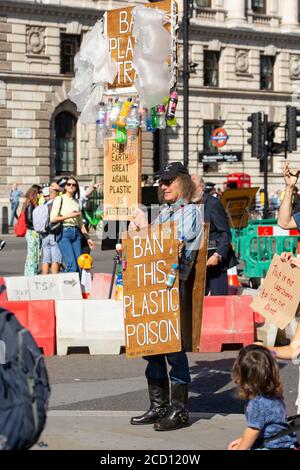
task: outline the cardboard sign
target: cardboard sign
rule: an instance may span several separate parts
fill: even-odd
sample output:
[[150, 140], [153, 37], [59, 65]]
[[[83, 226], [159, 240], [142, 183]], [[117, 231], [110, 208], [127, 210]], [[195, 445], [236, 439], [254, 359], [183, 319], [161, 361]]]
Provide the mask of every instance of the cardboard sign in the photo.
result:
[[221, 196], [220, 201], [224, 208], [228, 216], [229, 221], [231, 228], [236, 228], [240, 229], [246, 227], [250, 215], [249, 211], [254, 202], [256, 194], [259, 188], [245, 188], [241, 189], [226, 190]]
[[[135, 38], [133, 38], [132, 33], [133, 22], [132, 11], [134, 7], [126, 7], [124, 8], [114, 9], [106, 12], [105, 16], [106, 20], [105, 24], [106, 28], [106, 34], [110, 41], [110, 45], [111, 55], [118, 65], [118, 73], [114, 83], [108, 87], [110, 88], [122, 88], [133, 87], [136, 73], [132, 65], [133, 50], [135, 43]], [[173, 26], [175, 19], [175, 2], [171, 0], [159, 1], [159, 4], [145, 4], [146, 7], [155, 8], [166, 11], [170, 16], [172, 18], [171, 23]], [[170, 24], [168, 24], [166, 29], [170, 30]]]
[[178, 272], [173, 287], [168, 288], [166, 284], [167, 276], [173, 263], [178, 263], [178, 241], [174, 237], [174, 233], [177, 233], [176, 226], [173, 222], [164, 224], [150, 226], [142, 230], [124, 233], [122, 243], [122, 256], [127, 258], [127, 268], [123, 273], [124, 296], [123, 305], [125, 325], [125, 334], [126, 356], [131, 357], [137, 357], [147, 355], [162, 354], [181, 351], [180, 311], [179, 290], [179, 279]]
[[300, 299], [300, 270], [297, 268], [293, 268], [286, 262], [282, 262], [279, 255], [275, 254], [259, 293], [251, 305], [252, 309], [262, 315], [270, 322], [275, 324], [278, 328], [283, 329], [289, 324], [296, 314]]
[[141, 201], [141, 132], [139, 131], [137, 138], [125, 145], [119, 144], [112, 139], [106, 139], [104, 151], [104, 203], [103, 220], [131, 220], [132, 212]]
[[56, 274], [30, 276], [6, 277], [5, 280], [7, 291], [7, 296], [8, 300], [55, 300], [82, 299], [82, 295], [78, 273], [62, 273]]

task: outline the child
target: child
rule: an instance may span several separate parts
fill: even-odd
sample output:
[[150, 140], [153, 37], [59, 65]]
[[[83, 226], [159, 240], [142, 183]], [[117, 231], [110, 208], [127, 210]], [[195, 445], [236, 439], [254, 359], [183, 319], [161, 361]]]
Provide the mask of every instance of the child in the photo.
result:
[[296, 439], [293, 434], [287, 435], [263, 444], [263, 439], [271, 437], [288, 428], [285, 404], [284, 404], [278, 366], [271, 352], [262, 346], [258, 345], [250, 345], [241, 349], [233, 367], [233, 380], [239, 387], [240, 391], [239, 395], [248, 401], [246, 408], [246, 413], [247, 427], [244, 431], [242, 436], [229, 444], [228, 450], [237, 450], [258, 449], [262, 444], [262, 449], [286, 449], [295, 447]]

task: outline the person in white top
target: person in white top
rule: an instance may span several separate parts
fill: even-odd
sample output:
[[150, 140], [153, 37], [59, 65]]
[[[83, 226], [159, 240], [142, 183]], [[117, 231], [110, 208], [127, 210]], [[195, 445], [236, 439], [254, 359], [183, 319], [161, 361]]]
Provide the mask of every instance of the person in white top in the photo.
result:
[[81, 233], [86, 239], [88, 244], [91, 249], [95, 248], [95, 243], [90, 239], [87, 231], [82, 222], [82, 217], [79, 202], [78, 200], [80, 196], [79, 186], [75, 177], [72, 176], [67, 179], [62, 196], [55, 198], [50, 216], [50, 221], [53, 223], [62, 222], [62, 228], [61, 232], [56, 239], [65, 262], [66, 266], [65, 272], [80, 272], [77, 260], [81, 253]]

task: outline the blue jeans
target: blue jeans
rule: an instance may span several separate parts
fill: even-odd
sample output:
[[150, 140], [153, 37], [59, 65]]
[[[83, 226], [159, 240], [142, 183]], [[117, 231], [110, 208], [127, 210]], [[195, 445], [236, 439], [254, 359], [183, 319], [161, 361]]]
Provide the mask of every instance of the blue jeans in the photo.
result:
[[18, 220], [17, 210], [19, 205], [19, 202], [12, 202], [11, 205], [11, 214], [9, 226], [12, 227], [13, 227], [14, 218], [16, 218]]
[[164, 379], [168, 378], [167, 366], [166, 365], [166, 359], [171, 368], [169, 374], [171, 383], [189, 383], [191, 379], [189, 371], [189, 367], [186, 353], [183, 351], [178, 352], [166, 354], [148, 356], [142, 357], [149, 362], [146, 368], [145, 374], [148, 379]]
[[77, 260], [81, 253], [81, 240], [80, 231], [78, 227], [66, 226], [68, 227], [63, 227], [62, 234], [58, 237], [57, 242], [61, 253], [64, 259], [66, 266], [65, 272], [80, 272], [77, 262]]

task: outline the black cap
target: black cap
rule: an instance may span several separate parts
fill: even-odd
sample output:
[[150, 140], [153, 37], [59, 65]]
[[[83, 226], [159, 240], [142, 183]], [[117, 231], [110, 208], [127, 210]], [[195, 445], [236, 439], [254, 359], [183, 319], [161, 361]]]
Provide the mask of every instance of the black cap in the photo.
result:
[[166, 180], [170, 180], [182, 174], [188, 174], [188, 170], [183, 165], [181, 162], [172, 162], [165, 165], [164, 168], [155, 174], [155, 178]]
[[210, 190], [214, 188], [215, 187], [215, 183], [211, 182], [207, 182], [205, 185], [205, 189]]

